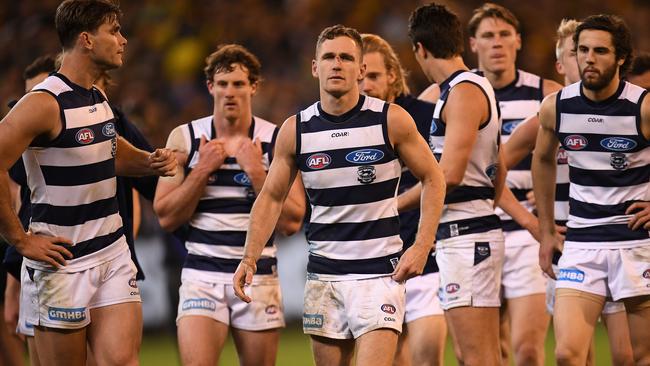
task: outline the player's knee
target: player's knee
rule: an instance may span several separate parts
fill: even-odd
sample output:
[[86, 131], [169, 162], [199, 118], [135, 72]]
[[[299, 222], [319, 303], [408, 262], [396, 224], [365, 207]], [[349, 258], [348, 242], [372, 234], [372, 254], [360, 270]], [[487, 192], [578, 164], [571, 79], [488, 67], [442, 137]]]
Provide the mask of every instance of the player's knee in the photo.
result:
[[106, 354], [102, 355], [101, 360], [96, 360], [98, 364], [120, 366], [135, 366], [139, 365], [137, 351], [133, 350], [125, 348], [118, 351], [107, 352]]
[[538, 346], [534, 344], [529, 343], [525, 343], [518, 346], [515, 351], [516, 364], [521, 365], [538, 365], [542, 363], [543, 355], [543, 350]]
[[568, 347], [560, 345], [556, 345], [555, 356], [557, 365], [573, 365], [577, 364], [578, 358], [579, 360], [580, 355], [579, 351], [573, 348]]
[[633, 355], [631, 352], [622, 352], [618, 351], [620, 352], [612, 352], [612, 365], [617, 366], [631, 366], [635, 365], [635, 363]]

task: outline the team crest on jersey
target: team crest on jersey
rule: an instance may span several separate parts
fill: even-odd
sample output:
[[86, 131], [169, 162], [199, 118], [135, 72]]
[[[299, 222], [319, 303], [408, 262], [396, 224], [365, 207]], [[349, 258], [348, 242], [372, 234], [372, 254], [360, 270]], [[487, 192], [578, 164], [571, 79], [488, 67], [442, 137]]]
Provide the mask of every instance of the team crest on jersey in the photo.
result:
[[246, 173], [242, 172], [240, 172], [233, 177], [234, 182], [235, 182], [240, 185], [245, 186], [251, 186], [251, 182], [249, 178]]
[[610, 163], [613, 168], [617, 170], [623, 170], [627, 168], [628, 164], [626, 155], [620, 152], [615, 152], [611, 154], [610, 159]]
[[115, 126], [113, 122], [109, 122], [104, 125], [102, 129], [102, 134], [107, 137], [112, 137], [116, 135]]
[[75, 137], [77, 142], [83, 145], [85, 145], [89, 144], [93, 142], [95, 137], [94, 133], [91, 129], [87, 128], [83, 128], [77, 132]]
[[306, 162], [308, 167], [313, 170], [317, 170], [322, 169], [328, 166], [331, 162], [331, 158], [328, 154], [324, 153], [317, 153], [309, 156]]
[[376, 162], [380, 160], [384, 157], [384, 153], [381, 150], [369, 148], [371, 149], [362, 149], [353, 151], [347, 154], [345, 158], [347, 162], [358, 164], [363, 164], [372, 163]]
[[588, 143], [586, 138], [580, 135], [568, 135], [564, 140], [564, 145], [570, 150], [582, 150], [586, 147]]
[[557, 163], [560, 164], [567, 164], [568, 162], [568, 155], [566, 151], [561, 147], [558, 148], [557, 157]]
[[361, 183], [365, 184], [369, 184], [373, 182], [376, 178], [376, 170], [374, 166], [360, 166], [357, 171], [358, 175], [358, 181]]
[[430, 134], [432, 135], [436, 132], [438, 128], [434, 118], [431, 124], [430, 130]]
[[499, 164], [492, 164], [486, 168], [485, 172], [489, 179], [491, 180], [495, 180], [497, 175], [498, 165]]
[[502, 130], [504, 134], [508, 135], [512, 133], [515, 129], [521, 122], [522, 121], [513, 121], [505, 123], [502, 126]]
[[607, 150], [619, 152], [633, 150], [638, 144], [633, 140], [628, 138], [618, 137], [610, 137], [601, 140], [600, 145]]

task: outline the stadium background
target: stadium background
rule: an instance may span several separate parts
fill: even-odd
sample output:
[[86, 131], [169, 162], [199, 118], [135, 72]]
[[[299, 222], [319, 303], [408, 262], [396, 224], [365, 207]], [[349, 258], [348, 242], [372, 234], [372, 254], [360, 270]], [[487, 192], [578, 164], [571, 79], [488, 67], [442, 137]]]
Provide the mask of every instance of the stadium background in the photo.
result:
[[[243, 44], [259, 57], [262, 63], [264, 80], [254, 100], [254, 113], [278, 123], [318, 98], [317, 82], [311, 78], [310, 67], [316, 37], [322, 28], [339, 22], [365, 32], [377, 33], [387, 39], [397, 50], [405, 67], [410, 70], [409, 84], [415, 95], [429, 85], [415, 62], [406, 32], [409, 13], [422, 2], [381, 0], [271, 0], [209, 1], [143, 0], [121, 2], [123, 34], [128, 38], [124, 67], [111, 73], [116, 84], [109, 92], [110, 101], [120, 106], [155, 146], [163, 146], [168, 133], [176, 126], [211, 113], [211, 101], [206, 91], [202, 70], [205, 57], [219, 44], [234, 42]], [[518, 56], [518, 67], [562, 82], [554, 69], [554, 30], [563, 17], [581, 18], [593, 13], [611, 13], [621, 15], [632, 29], [637, 50], [650, 51], [650, 0], [586, 0], [566, 1], [554, 0], [518, 1], [496, 1], [511, 9], [522, 23], [523, 47]], [[182, 249], [162, 233], [148, 204], [143, 200], [143, 224], [137, 249], [144, 262], [147, 279], [142, 285], [146, 329], [142, 351], [142, 364], [147, 365], [173, 365], [178, 363], [173, 334], [174, 296], [177, 286]], [[6, 102], [23, 95], [22, 70], [35, 58], [46, 53], [57, 53], [60, 49], [53, 23], [54, 12], [60, 0], [25, 0], [3, 3], [0, 7], [0, 96], [2, 116], [7, 112]], [[300, 333], [298, 324], [301, 301], [300, 283], [304, 277], [304, 260], [294, 260], [305, 256], [305, 239], [294, 238], [280, 249], [280, 264], [288, 316], [291, 321], [281, 340], [278, 365], [303, 365], [311, 362], [308, 340]], [[472, 12], [482, 1], [442, 1], [455, 11], [465, 24]], [[596, 337], [597, 365], [610, 364], [607, 341], [600, 327]], [[222, 365], [237, 364], [234, 349], [230, 341], [222, 357]], [[466, 60], [470, 67], [476, 67], [476, 59], [467, 49]], [[552, 336], [547, 343], [548, 356], [552, 355]], [[447, 360], [452, 364], [453, 355], [448, 347]]]

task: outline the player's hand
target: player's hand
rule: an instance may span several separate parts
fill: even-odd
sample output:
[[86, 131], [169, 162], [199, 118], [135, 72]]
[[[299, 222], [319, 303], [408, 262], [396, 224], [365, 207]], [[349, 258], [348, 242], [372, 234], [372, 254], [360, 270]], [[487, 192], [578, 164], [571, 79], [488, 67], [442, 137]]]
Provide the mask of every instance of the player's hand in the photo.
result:
[[19, 315], [20, 282], [18, 281], [10, 275], [7, 278], [7, 284], [5, 293], [4, 308], [4, 321], [9, 334], [17, 334], [22, 341], [25, 338], [20, 334], [16, 333]]
[[74, 244], [68, 238], [45, 236], [28, 233], [27, 234], [24, 239], [15, 244], [16, 249], [21, 255], [30, 259], [47, 263], [57, 268], [60, 268], [66, 265], [66, 259], [72, 259], [73, 255], [64, 245], [72, 246]]
[[552, 263], [553, 255], [555, 251], [562, 251], [562, 246], [555, 235], [553, 236], [546, 236], [540, 241], [539, 258], [539, 264], [542, 270], [552, 279], [556, 279], [555, 273], [552, 268]]
[[533, 190], [530, 190], [526, 195], [527, 202], [533, 207], [536, 207], [536, 202], [534, 192]]
[[241, 144], [236, 154], [237, 163], [241, 166], [244, 171], [248, 173], [256, 169], [263, 169], [262, 160], [262, 150], [261, 141], [257, 138], [253, 141], [247, 138], [242, 140]]
[[173, 150], [165, 148], [157, 149], [149, 155], [149, 164], [151, 169], [155, 171], [157, 175], [162, 176], [174, 176], [178, 165], [175, 152]]
[[397, 282], [403, 282], [411, 278], [422, 274], [431, 250], [421, 245], [416, 243], [406, 250], [401, 257], [397, 266], [392, 274], [392, 279]]
[[244, 287], [250, 285], [252, 282], [254, 273], [256, 272], [256, 263], [252, 258], [248, 258], [244, 257], [240, 262], [233, 277], [233, 285], [234, 291], [236, 296], [246, 303], [250, 303], [252, 300], [249, 296], [245, 294]]
[[641, 228], [648, 230], [650, 230], [650, 202], [635, 202], [629, 206], [625, 213], [629, 215], [633, 215], [630, 219], [628, 223], [628, 227], [633, 230], [637, 230]]
[[215, 139], [208, 141], [206, 140], [205, 136], [201, 136], [199, 147], [199, 161], [197, 165], [205, 168], [210, 172], [216, 171], [224, 162], [227, 156], [224, 146], [224, 143], [222, 139]]

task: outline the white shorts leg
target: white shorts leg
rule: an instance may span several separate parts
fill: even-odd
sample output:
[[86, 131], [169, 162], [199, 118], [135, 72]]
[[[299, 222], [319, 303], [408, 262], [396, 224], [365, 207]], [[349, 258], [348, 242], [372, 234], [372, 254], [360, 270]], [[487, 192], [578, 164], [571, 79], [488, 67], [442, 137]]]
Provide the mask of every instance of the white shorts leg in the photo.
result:
[[624, 303], [620, 301], [606, 301], [603, 309], [602, 314], [607, 315], [618, 313], [626, 311]]
[[457, 307], [469, 306], [478, 307], [500, 307], [500, 291], [504, 250], [503, 237], [500, 230], [495, 230], [488, 233], [467, 235], [462, 237], [462, 241], [457, 239], [439, 241], [436, 250], [436, 257], [440, 270], [440, 292], [442, 309], [447, 310]]
[[608, 280], [609, 288], [614, 301], [626, 298], [648, 295], [650, 295], [650, 243], [634, 248], [613, 250], [609, 252], [608, 259], [609, 268], [608, 275]]
[[284, 318], [280, 286], [277, 278], [257, 283], [256, 281], [246, 288], [246, 292], [252, 299], [252, 303], [246, 303], [235, 296], [232, 285], [227, 283], [209, 282], [184, 278], [179, 291], [179, 303], [177, 321], [184, 316], [204, 316], [215, 320], [238, 329], [255, 331], [272, 329], [284, 327]]
[[38, 296], [36, 286], [34, 282], [30, 277], [23, 262], [21, 269], [21, 283], [19, 305], [19, 316], [16, 331], [19, 334], [32, 337], [34, 336], [34, 324], [38, 322], [39, 311], [38, 306]]
[[322, 281], [308, 279], [305, 288], [305, 297], [303, 317], [303, 330], [305, 334], [316, 335], [336, 339], [345, 339], [356, 338], [372, 330], [387, 328], [401, 332], [404, 319], [405, 297], [405, 285], [394, 281], [388, 276], [375, 278], [344, 281]]
[[[539, 243], [533, 243], [533, 245], [505, 247], [505, 253], [502, 277], [502, 288], [504, 298], [508, 299], [521, 297], [536, 294], [544, 294], [546, 291], [546, 279], [539, 265]], [[518, 234], [518, 231], [511, 234]]]
[[440, 283], [439, 273], [429, 273], [409, 279], [405, 284], [406, 290], [406, 303], [405, 322], [407, 323], [426, 316], [445, 315], [440, 305], [440, 301], [438, 295]]

